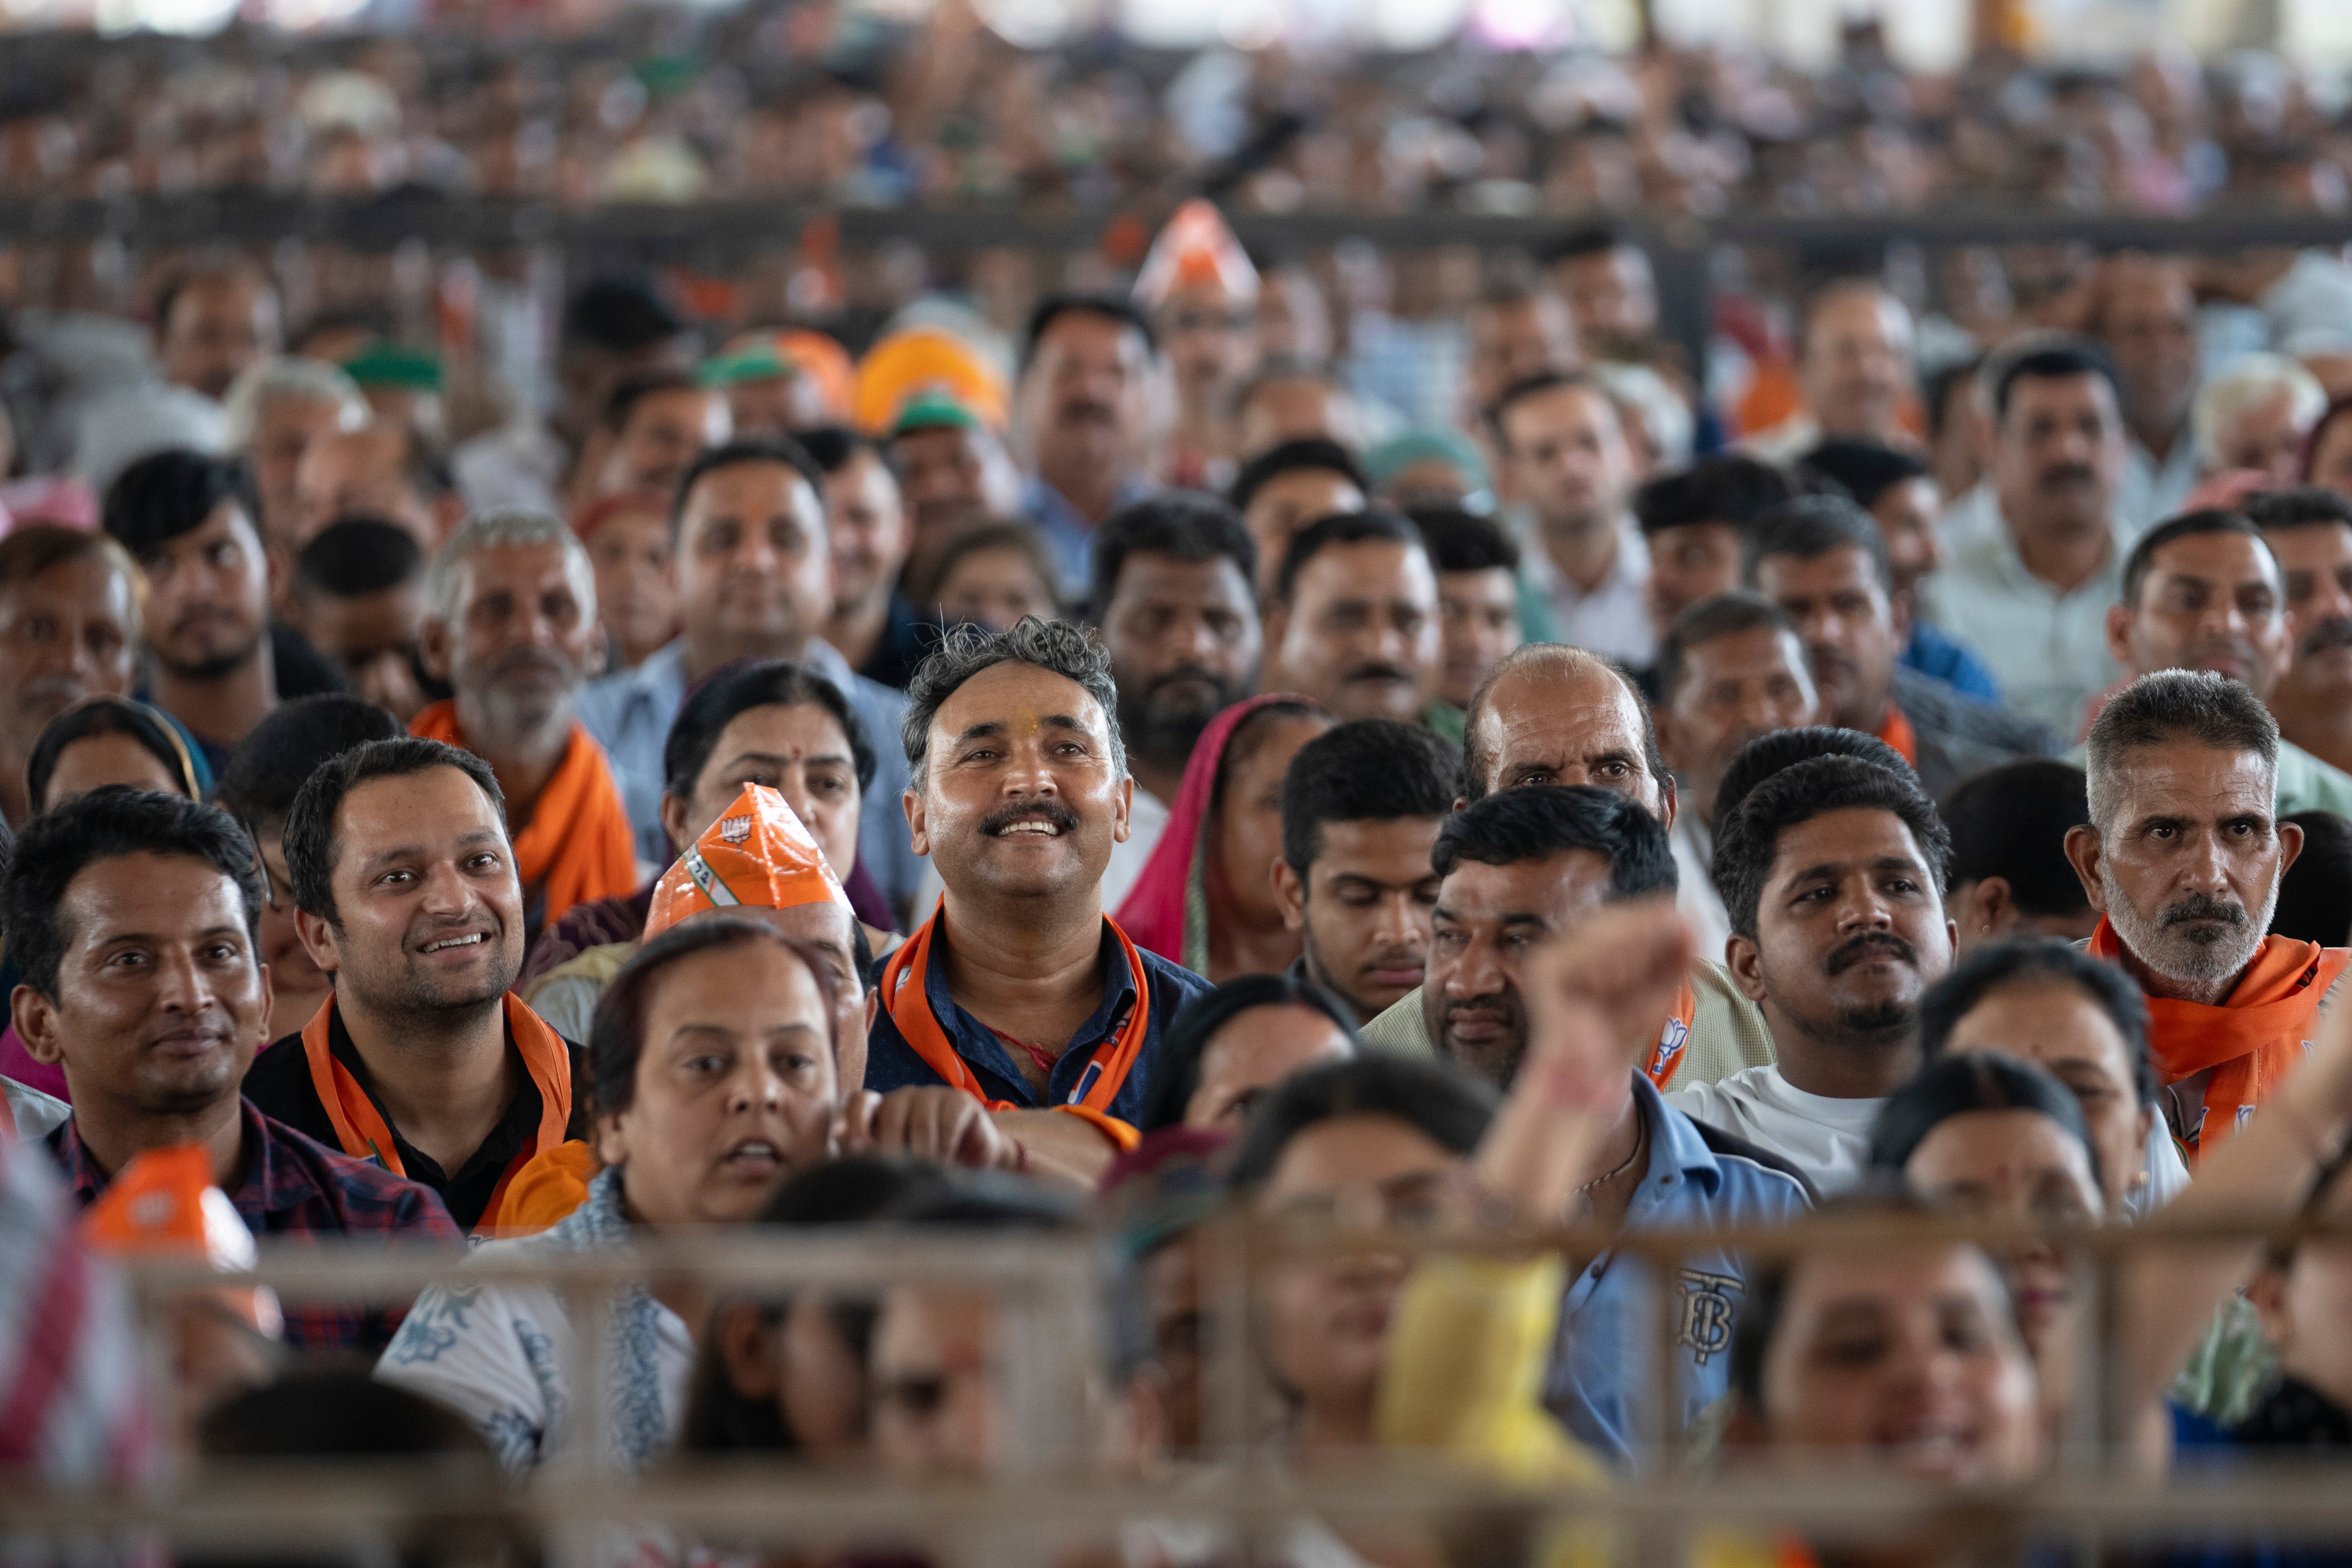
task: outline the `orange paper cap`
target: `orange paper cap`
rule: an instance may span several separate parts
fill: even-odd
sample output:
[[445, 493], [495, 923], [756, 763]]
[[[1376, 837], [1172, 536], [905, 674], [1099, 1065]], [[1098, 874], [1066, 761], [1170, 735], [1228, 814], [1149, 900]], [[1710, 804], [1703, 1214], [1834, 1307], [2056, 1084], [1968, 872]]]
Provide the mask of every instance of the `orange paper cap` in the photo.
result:
[[[199, 1258], [219, 1271], [245, 1271], [258, 1260], [255, 1239], [226, 1194], [211, 1181], [210, 1155], [199, 1145], [144, 1151], [130, 1161], [86, 1212], [83, 1233], [94, 1251], [115, 1256], [181, 1254]], [[264, 1289], [219, 1291], [222, 1300], [242, 1320], [265, 1335], [275, 1339], [282, 1332], [282, 1315], [273, 1291]]]
[[942, 329], [925, 327], [898, 331], [875, 344], [857, 367], [855, 419], [868, 433], [880, 434], [889, 430], [905, 406], [918, 396], [944, 394], [976, 414], [992, 430], [1002, 434], [1009, 419], [1010, 390], [1003, 381], [969, 344]]
[[645, 931], [647, 940], [693, 916], [709, 910], [742, 906], [783, 909], [833, 899], [848, 909], [848, 900], [815, 839], [777, 790], [748, 784], [725, 814], [685, 850], [656, 885]]
[[1181, 205], [1155, 240], [1137, 279], [1135, 298], [1149, 309], [1158, 309], [1176, 289], [1206, 282], [1217, 282], [1236, 304], [1254, 304], [1260, 289], [1258, 274], [1234, 234], [1214, 205], [1198, 197]]

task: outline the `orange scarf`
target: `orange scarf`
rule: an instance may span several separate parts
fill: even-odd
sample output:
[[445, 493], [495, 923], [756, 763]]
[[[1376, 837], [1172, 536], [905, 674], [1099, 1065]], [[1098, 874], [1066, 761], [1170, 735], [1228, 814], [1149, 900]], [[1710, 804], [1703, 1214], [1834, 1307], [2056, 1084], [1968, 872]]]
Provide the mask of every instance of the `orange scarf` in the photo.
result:
[[1696, 994], [1688, 980], [1685, 979], [1678, 989], [1675, 1007], [1663, 1026], [1659, 1040], [1649, 1062], [1643, 1068], [1644, 1075], [1662, 1091], [1665, 1089], [1684, 1060], [1696, 1013]]
[[1885, 720], [1875, 736], [1896, 751], [1916, 770], [1918, 760], [1917, 737], [1913, 724], [1891, 699], [1887, 705]]
[[[334, 1001], [331, 996], [303, 1028], [301, 1038], [314, 1089], [334, 1129], [341, 1151], [353, 1158], [371, 1159], [394, 1175], [406, 1175], [391, 1131], [363, 1088], [330, 1047]], [[486, 1206], [481, 1226], [487, 1227], [496, 1219], [514, 1175], [536, 1155], [563, 1142], [571, 1115], [572, 1089], [569, 1050], [551, 1027], [510, 993], [503, 997], [507, 1035], [516, 1047], [542, 1101], [539, 1131], [509, 1164]]]
[[[519, 879], [526, 891], [540, 888], [544, 897], [543, 926], [551, 926], [577, 903], [631, 895], [637, 888], [634, 831], [604, 753], [582, 725], [574, 722], [564, 756], [533, 806], [530, 822], [511, 838]], [[458, 727], [454, 699], [428, 706], [413, 721], [410, 733], [469, 750]]]
[[[2188, 1152], [2192, 1161], [2232, 1135], [2243, 1117], [2265, 1100], [2284, 1076], [2308, 1051], [2318, 1005], [2352, 958], [2347, 950], [2274, 935], [2268, 936], [2227, 1001], [2219, 1006], [2149, 995], [2150, 1047], [2160, 1078], [2168, 1085], [2210, 1068], [2200, 1127], [2189, 1130]], [[2123, 952], [2118, 935], [2104, 916], [2088, 943], [2093, 955], [2115, 963]]]
[[[1024, 1109], [1011, 1101], [990, 1100], [935, 1016], [926, 989], [929, 949], [944, 921], [944, 906], [889, 957], [883, 972], [879, 993], [900, 1035], [921, 1059], [950, 1085], [979, 1100], [992, 1111]], [[1107, 1055], [1098, 1054], [1087, 1068], [1066, 1103], [1049, 1107], [1087, 1120], [1123, 1151], [1134, 1147], [1140, 1137], [1130, 1125], [1110, 1115], [1108, 1109], [1139, 1060], [1146, 1039], [1150, 1005], [1149, 975], [1136, 946], [1118, 923], [1107, 915], [1102, 920], [1120, 945], [1134, 991], [1133, 1006], [1114, 1029], [1114, 1043]]]

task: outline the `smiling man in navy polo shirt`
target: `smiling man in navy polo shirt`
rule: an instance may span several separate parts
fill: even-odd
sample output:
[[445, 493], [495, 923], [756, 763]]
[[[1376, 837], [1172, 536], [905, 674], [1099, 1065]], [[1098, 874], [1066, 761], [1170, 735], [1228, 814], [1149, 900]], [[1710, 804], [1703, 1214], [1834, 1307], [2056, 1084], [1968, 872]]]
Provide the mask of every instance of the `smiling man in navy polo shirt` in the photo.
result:
[[1126, 838], [1133, 788], [1115, 717], [1117, 696], [1106, 651], [1072, 626], [1028, 618], [1003, 634], [969, 628], [947, 638], [914, 674], [903, 737], [913, 782], [904, 799], [916, 852], [931, 856], [946, 889], [938, 913], [883, 965], [866, 1082], [872, 1091], [947, 1084], [984, 1101], [1028, 1164], [1090, 1178], [1128, 1143], [1160, 1037], [1177, 1011], [1210, 988], [1203, 979], [1136, 947], [1101, 909], [1100, 883], [1114, 844]]

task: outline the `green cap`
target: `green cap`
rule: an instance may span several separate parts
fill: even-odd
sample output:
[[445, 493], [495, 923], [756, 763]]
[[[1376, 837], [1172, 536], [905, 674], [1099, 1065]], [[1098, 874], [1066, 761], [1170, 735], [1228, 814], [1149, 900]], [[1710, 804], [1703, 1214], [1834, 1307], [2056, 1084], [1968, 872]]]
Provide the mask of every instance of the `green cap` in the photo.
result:
[[894, 438], [919, 429], [950, 427], [961, 428], [981, 428], [983, 423], [979, 416], [961, 402], [945, 393], [931, 390], [919, 393], [904, 405], [892, 423], [890, 433]]
[[401, 387], [438, 395], [444, 388], [443, 368], [437, 356], [383, 340], [373, 341], [341, 366], [359, 386]]
[[1424, 428], [1406, 432], [1383, 442], [1364, 455], [1363, 465], [1367, 476], [1376, 488], [1383, 488], [1406, 468], [1423, 462], [1442, 462], [1460, 469], [1474, 489], [1486, 489], [1490, 482], [1486, 463], [1474, 441], [1455, 429]]
[[772, 343], [762, 342], [704, 362], [698, 371], [697, 381], [705, 387], [725, 387], [747, 381], [788, 378], [797, 374], [796, 367], [778, 353]]

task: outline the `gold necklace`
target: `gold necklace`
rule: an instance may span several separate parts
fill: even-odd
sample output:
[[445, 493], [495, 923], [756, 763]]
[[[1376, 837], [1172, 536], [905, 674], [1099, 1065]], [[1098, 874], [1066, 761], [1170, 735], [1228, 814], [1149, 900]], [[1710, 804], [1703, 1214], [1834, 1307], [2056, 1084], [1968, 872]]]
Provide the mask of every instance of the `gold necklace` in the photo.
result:
[[1639, 1160], [1646, 1146], [1648, 1133], [1646, 1118], [1639, 1116], [1637, 1111], [1637, 1136], [1634, 1147], [1623, 1163], [1614, 1169], [1576, 1188], [1576, 1195], [1581, 1195], [1624, 1174]]

